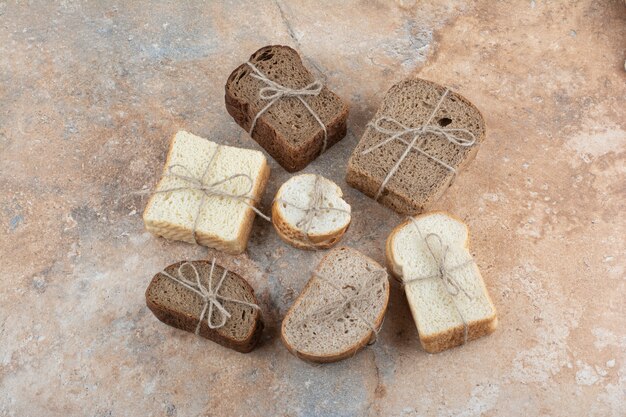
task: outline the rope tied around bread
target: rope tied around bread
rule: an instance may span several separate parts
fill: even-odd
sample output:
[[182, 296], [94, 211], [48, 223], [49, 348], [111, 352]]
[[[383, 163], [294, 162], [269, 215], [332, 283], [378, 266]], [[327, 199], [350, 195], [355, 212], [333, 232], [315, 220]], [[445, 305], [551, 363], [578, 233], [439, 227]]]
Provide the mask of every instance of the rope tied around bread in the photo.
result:
[[[408, 127], [391, 117], [387, 116], [383, 116], [368, 124], [367, 126], [389, 137], [366, 149], [362, 152], [363, 156], [396, 140], [406, 145], [406, 147], [400, 157], [386, 175], [378, 189], [375, 196], [375, 200], [378, 200], [388, 183], [397, 171], [412, 149], [416, 151], [439, 164], [451, 172], [455, 175], [457, 172], [455, 168], [438, 158], [424, 151], [422, 147], [426, 139], [425, 135], [430, 133], [442, 138], [455, 145], [463, 147], [472, 147], [476, 142], [476, 138], [474, 134], [467, 129], [459, 128], [447, 128], [431, 123], [450, 91], [447, 87], [425, 123], [416, 127]], [[410, 141], [403, 139], [404, 135], [413, 135]], [[384, 127], [384, 125], [393, 125], [393, 127]], [[462, 134], [466, 135], [466, 137], [460, 135]]]
[[[260, 211], [252, 204], [248, 201], [256, 202], [251, 194], [254, 185], [254, 181], [250, 175], [243, 173], [232, 175], [222, 179], [211, 182], [204, 180], [216, 158], [221, 145], [218, 144], [215, 149], [203, 174], [199, 177], [194, 176], [188, 167], [179, 164], [175, 164], [168, 167], [167, 172], [164, 176], [184, 181], [187, 185], [154, 191], [154, 194], [158, 194], [171, 192], [197, 190], [203, 193], [193, 222], [192, 235], [195, 243], [198, 244], [196, 233], [203, 209], [208, 197], [223, 197], [243, 202], [262, 218], [271, 222], [271, 219]], [[241, 177], [246, 180], [248, 184], [246, 190], [236, 193], [229, 192], [219, 188], [222, 186]], [[174, 168], [183, 169], [185, 173], [178, 173], [174, 172]]]
[[[201, 324], [205, 317], [209, 328], [214, 330], [223, 327], [231, 316], [222, 303], [222, 301], [227, 301], [247, 306], [260, 311], [260, 307], [256, 304], [223, 296], [218, 293], [229, 271], [225, 267], [223, 273], [216, 286], [213, 288], [213, 276], [215, 265], [215, 258], [213, 258], [208, 279], [208, 288], [201, 283], [200, 275], [194, 264], [190, 262], [184, 262], [180, 264], [177, 270], [177, 277], [165, 271], [161, 272], [164, 276], [181, 285], [201, 297], [204, 303], [198, 321], [194, 334], [199, 335]], [[186, 265], [190, 266], [194, 274], [194, 280], [186, 279], [183, 269]], [[216, 311], [219, 311], [221, 315], [221, 321], [216, 324], [212, 321]]]
[[[377, 291], [384, 282], [379, 279], [379, 272], [386, 275], [386, 271], [382, 269], [376, 269], [369, 276], [367, 280], [357, 287], [350, 285], [345, 285], [341, 288], [328, 279], [316, 272], [312, 275], [317, 279], [334, 289], [341, 298], [327, 304], [323, 307], [308, 314], [300, 321], [300, 325], [304, 325], [311, 320], [320, 320], [323, 322], [336, 320], [350, 310], [354, 312], [358, 318], [372, 330], [374, 338], [369, 344], [374, 344], [382, 327], [382, 323], [378, 328], [357, 309], [352, 307], [359, 301], [367, 300], [369, 296], [373, 291]], [[347, 296], [344, 290], [350, 288], [355, 292]]]
[[323, 89], [323, 85], [318, 79], [311, 83], [300, 89], [293, 89], [280, 84], [270, 79], [258, 69], [255, 65], [248, 61], [246, 64], [254, 71], [250, 76], [261, 81], [266, 84], [266, 87], [261, 88], [259, 92], [259, 99], [270, 101], [257, 113], [252, 122], [249, 133], [251, 137], [258, 120], [269, 108], [273, 106], [275, 102], [283, 98], [290, 97], [295, 97], [304, 105], [308, 112], [312, 115], [323, 130], [323, 144], [320, 154], [326, 151], [328, 139], [328, 133], [325, 125], [319, 116], [303, 98], [307, 96], [319, 96]]
[[303, 232], [308, 243], [312, 248], [313, 246], [323, 244], [332, 239], [332, 238], [324, 241], [315, 243], [311, 240], [310, 233], [314, 219], [320, 214], [329, 211], [343, 212], [349, 215], [351, 211], [336, 207], [324, 206], [325, 198], [325, 188], [323, 182], [323, 177], [319, 175], [315, 175], [313, 190], [309, 204], [307, 207], [303, 207], [291, 202], [285, 200], [281, 198], [275, 200], [278, 202], [287, 205], [304, 212], [304, 216], [295, 225], [297, 229]]
[[424, 237], [421, 232], [415, 219], [411, 217], [412, 224], [414, 225], [420, 237], [424, 242], [429, 253], [435, 262], [437, 269], [437, 273], [431, 275], [407, 279], [403, 279], [402, 285], [406, 287], [416, 282], [432, 279], [441, 279], [444, 288], [451, 298], [454, 306], [464, 326], [464, 345], [468, 340], [468, 333], [469, 325], [461, 311], [457, 303], [456, 298], [461, 293], [471, 300], [475, 299], [469, 293], [457, 280], [452, 274], [454, 272], [475, 263], [473, 258], [452, 267], [448, 266], [447, 258], [449, 253], [449, 245], [444, 245], [441, 236], [435, 233], [429, 233]]

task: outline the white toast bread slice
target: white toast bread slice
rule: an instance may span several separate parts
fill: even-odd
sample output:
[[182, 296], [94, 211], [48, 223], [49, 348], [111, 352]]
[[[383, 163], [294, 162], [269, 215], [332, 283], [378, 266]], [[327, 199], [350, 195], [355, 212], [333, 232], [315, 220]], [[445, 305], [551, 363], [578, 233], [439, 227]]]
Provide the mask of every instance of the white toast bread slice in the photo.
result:
[[[302, 174], [291, 178], [280, 187], [277, 193], [272, 206], [272, 221], [280, 237], [289, 244], [301, 249], [328, 249], [337, 243], [346, 232], [351, 222], [351, 206], [342, 199], [343, 193], [340, 187], [332, 181], [320, 176], [312, 174]], [[315, 212], [308, 229], [300, 224], [306, 216], [306, 209], [311, 207], [314, 196], [316, 181], [322, 196], [320, 207], [326, 208]]]
[[[463, 318], [467, 324], [467, 342], [494, 332], [497, 326], [497, 317], [495, 308], [490, 298], [479, 270], [475, 262], [471, 261], [469, 250], [469, 230], [463, 222], [443, 212], [434, 212], [413, 217], [395, 228], [387, 239], [386, 246], [387, 263], [392, 274], [405, 284], [405, 290], [409, 306], [418, 330], [421, 344], [427, 352], [436, 353], [463, 344], [465, 340], [465, 328]], [[446, 289], [445, 283], [439, 276], [438, 266], [427, 245], [424, 238], [430, 234], [437, 234], [448, 250], [444, 265], [461, 289], [456, 296], [451, 295]], [[471, 299], [466, 296], [463, 291], [468, 293]]]
[[[255, 215], [251, 207], [242, 200], [223, 196], [207, 196], [201, 207], [203, 191], [195, 189], [189, 189], [166, 192], [164, 190], [180, 187], [184, 188], [189, 186], [189, 182], [169, 175], [171, 166], [176, 174], [199, 178], [206, 172], [204, 179], [209, 184], [239, 174], [247, 174], [252, 180], [252, 186], [247, 178], [240, 177], [229, 180], [217, 186], [217, 190], [234, 194], [244, 194], [250, 187], [248, 203], [253, 206], [261, 197], [266, 185], [270, 171], [265, 156], [259, 151], [221, 145], [180, 130], [172, 139], [164, 168], [163, 176], [159, 182], [144, 211], [143, 217], [146, 229], [152, 233], [169, 239], [195, 243], [193, 235], [193, 226], [197, 215], [196, 239], [198, 244], [215, 248], [231, 254], [239, 254], [245, 250]], [[217, 153], [211, 164], [213, 153]]]
[[[342, 247], [331, 250], [323, 259], [301, 293], [285, 316], [281, 329], [281, 339], [289, 351], [299, 358], [308, 361], [322, 363], [338, 361], [352, 356], [374, 339], [382, 324], [389, 298], [389, 288], [388, 275], [385, 269], [372, 259], [351, 248]], [[347, 297], [352, 297], [360, 293], [365, 297], [336, 308]]]

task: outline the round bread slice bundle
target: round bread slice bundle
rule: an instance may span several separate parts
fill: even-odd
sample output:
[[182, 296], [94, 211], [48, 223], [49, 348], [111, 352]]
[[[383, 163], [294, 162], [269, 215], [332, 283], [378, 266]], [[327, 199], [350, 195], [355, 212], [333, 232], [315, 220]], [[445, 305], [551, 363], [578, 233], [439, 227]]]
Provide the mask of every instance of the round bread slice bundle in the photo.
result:
[[282, 323], [281, 337], [288, 350], [299, 358], [307, 361], [323, 363], [337, 361], [353, 356], [364, 347], [374, 341], [383, 321], [389, 298], [389, 287], [388, 274], [382, 266], [370, 258], [351, 248], [341, 247], [332, 250], [324, 257], [301, 293], [287, 313]]
[[287, 243], [297, 248], [314, 250], [319, 249], [327, 249], [333, 246], [340, 240], [347, 230], [351, 221], [351, 206], [342, 199], [343, 193], [340, 187], [330, 180], [318, 175], [310, 174], [303, 174], [291, 178], [282, 185], [276, 194], [272, 208], [272, 222], [279, 236]]

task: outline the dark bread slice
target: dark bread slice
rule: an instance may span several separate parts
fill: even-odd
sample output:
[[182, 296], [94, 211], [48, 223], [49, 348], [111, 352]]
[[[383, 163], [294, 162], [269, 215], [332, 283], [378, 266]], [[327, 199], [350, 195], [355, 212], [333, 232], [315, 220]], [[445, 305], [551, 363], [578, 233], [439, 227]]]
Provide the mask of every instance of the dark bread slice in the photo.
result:
[[[281, 328], [281, 339], [290, 352], [299, 358], [308, 361], [321, 363], [334, 362], [353, 356], [375, 338], [374, 329], [380, 330], [389, 299], [389, 285], [387, 272], [382, 266], [370, 258], [351, 248], [341, 247], [332, 250], [322, 259], [315, 272], [285, 316]], [[313, 313], [342, 300], [341, 294], [332, 286], [319, 278], [318, 274], [338, 288], [347, 296], [354, 295], [358, 288], [368, 282], [373, 286], [366, 299], [351, 302], [336, 318], [332, 312], [324, 313], [319, 316], [309, 317]]]
[[[422, 212], [438, 199], [451, 184], [454, 174], [445, 167], [412, 149], [387, 184], [377, 200], [382, 204], [402, 214], [417, 214]], [[421, 135], [425, 140], [420, 147], [424, 151], [460, 171], [474, 158], [481, 143], [485, 137], [485, 123], [480, 111], [470, 102], [459, 94], [450, 91], [442, 103], [431, 123], [442, 127], [467, 129], [475, 136], [476, 142], [472, 147], [462, 147], [432, 133], [428, 133]], [[408, 146], [396, 139], [366, 154], [362, 152], [390, 137], [368, 126], [352, 155], [348, 163], [346, 182], [374, 199], [386, 176]], [[387, 93], [372, 121], [385, 116], [390, 117], [408, 127], [414, 128], [422, 125], [426, 122], [445, 91], [445, 87], [426, 80], [416, 78], [402, 81], [392, 87]], [[407, 134], [402, 137], [408, 141], [412, 140], [412, 135]]]
[[[288, 173], [301, 170], [321, 153], [323, 146], [324, 133], [322, 127], [296, 97], [283, 97], [275, 102], [257, 121], [252, 136]], [[228, 78], [225, 88], [225, 99], [227, 111], [244, 130], [249, 131], [255, 116], [270, 102], [259, 97], [260, 90], [267, 86], [264, 82], [249, 75], [254, 71], [245, 63], [235, 69]], [[316, 80], [304, 66], [297, 52], [290, 47], [277, 45], [263, 47], [252, 54], [249, 60], [255, 66], [268, 78], [289, 88], [300, 89]], [[346, 135], [346, 124], [349, 108], [339, 97], [324, 86], [318, 96], [305, 96], [304, 99], [316, 113], [327, 129], [327, 149], [340, 140]]]
[[[204, 303], [200, 296], [160, 272], [154, 276], [145, 293], [147, 306], [159, 320], [174, 327], [190, 332], [195, 332]], [[212, 329], [207, 325], [206, 314], [201, 323], [199, 335], [226, 347], [245, 353], [251, 351], [259, 340], [264, 326], [260, 311], [251, 307], [222, 299], [221, 304], [231, 315], [222, 328]], [[218, 293], [219, 295], [258, 305], [253, 289], [243, 278], [229, 270]], [[197, 269], [203, 285], [208, 288], [208, 282], [212, 262], [204, 260], [190, 261]], [[211, 282], [214, 287], [223, 274], [224, 268], [216, 264]], [[183, 262], [179, 262], [165, 268], [165, 272], [178, 278], [178, 268]], [[186, 279], [195, 282], [195, 275], [190, 267], [186, 266], [183, 270]], [[221, 313], [215, 309], [213, 323], [219, 323], [222, 318]]]

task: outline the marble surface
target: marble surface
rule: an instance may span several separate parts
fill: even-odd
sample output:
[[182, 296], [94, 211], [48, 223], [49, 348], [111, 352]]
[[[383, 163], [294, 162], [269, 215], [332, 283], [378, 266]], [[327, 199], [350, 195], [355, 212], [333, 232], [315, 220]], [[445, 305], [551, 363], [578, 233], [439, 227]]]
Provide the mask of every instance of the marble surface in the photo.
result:
[[[67, 1], [0, 2], [0, 413], [5, 416], [491, 416], [626, 416], [626, 113], [625, 55], [626, 9], [622, 1], [434, 1], [297, 1], [207, 2]], [[141, 216], [146, 199], [132, 192], [153, 186], [160, 173], [171, 135], [180, 129], [229, 144], [259, 148], [226, 114], [222, 88], [230, 71], [259, 47], [275, 42], [295, 46], [324, 81], [351, 104], [348, 136], [303, 171], [327, 175], [341, 185], [356, 215], [343, 242], [383, 263], [385, 237], [402, 218], [345, 185], [345, 163], [386, 91], [394, 82], [413, 75], [444, 83], [472, 100], [484, 113], [489, 133], [475, 160], [433, 208], [448, 210], [466, 221], [472, 232], [472, 250], [500, 315], [500, 326], [493, 335], [441, 354], [427, 355], [421, 348], [402, 290], [394, 283], [387, 317], [378, 342], [347, 361], [325, 366], [308, 365], [289, 354], [279, 340], [279, 322], [323, 254], [299, 251], [283, 244], [269, 225], [256, 220], [247, 254], [232, 258], [203, 248], [153, 237], [144, 231]], [[171, 262], [213, 256], [247, 276], [260, 297], [267, 325], [261, 344], [253, 353], [242, 355], [160, 323], [145, 306], [144, 291], [153, 275]], [[272, 177], [261, 206], [267, 212], [274, 192], [290, 176], [272, 160]]]

